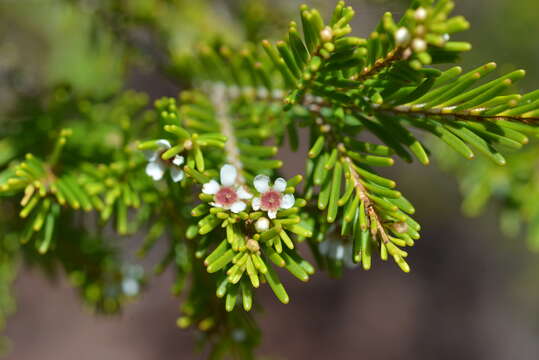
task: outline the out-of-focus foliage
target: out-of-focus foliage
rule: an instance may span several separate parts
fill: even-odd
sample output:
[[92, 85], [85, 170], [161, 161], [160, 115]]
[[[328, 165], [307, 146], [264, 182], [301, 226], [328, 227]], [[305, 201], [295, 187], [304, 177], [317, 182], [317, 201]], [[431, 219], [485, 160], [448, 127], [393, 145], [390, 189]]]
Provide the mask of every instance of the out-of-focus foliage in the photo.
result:
[[[22, 91], [35, 88], [42, 88], [44, 84], [51, 84], [67, 82], [77, 91], [84, 93], [111, 94], [121, 89], [125, 68], [122, 59], [125, 50], [123, 44], [115, 42], [110, 30], [95, 31], [91, 10], [83, 7], [77, 7], [63, 1], [7, 1], [0, 4], [2, 44], [4, 50], [2, 54], [8, 55], [3, 64], [3, 72], [8, 81], [3, 86], [13, 86], [15, 90]], [[4, 89], [5, 93], [10, 89]]]
[[442, 150], [438, 151], [440, 162], [447, 171], [457, 175], [464, 198], [462, 206], [464, 213], [470, 216], [479, 216], [489, 204], [495, 204], [499, 215], [500, 228], [507, 236], [513, 238], [525, 236], [531, 250], [539, 252], [539, 205], [537, 201], [539, 197], [539, 173], [537, 167], [529, 165], [536, 163], [539, 156], [537, 147], [535, 143], [523, 151], [508, 158], [508, 166], [503, 168], [494, 166], [487, 161], [479, 160], [472, 167], [468, 164], [463, 164], [461, 160]]
[[[11, 289], [12, 282], [13, 282], [17, 273], [18, 266], [18, 262], [15, 254], [18, 250], [19, 242], [14, 234], [5, 234], [0, 239], [0, 332], [5, 328], [8, 316], [15, 311], [16, 305]], [[0, 336], [0, 356], [8, 350], [9, 340], [1, 335]]]
[[[539, 90], [520, 94], [513, 87], [526, 73], [521, 69], [494, 75], [497, 65], [491, 62], [466, 72], [459, 66], [449, 67], [472, 47], [452, 37], [470, 27], [466, 18], [452, 15], [453, 1], [414, 0], [398, 19], [386, 12], [367, 37], [352, 35], [353, 8], [339, 0], [325, 17], [319, 10], [301, 4], [298, 20], [288, 23], [288, 31], [277, 42], [264, 41], [282, 27], [287, 10], [267, 1], [221, 3], [183, 0], [89, 1], [65, 0], [0, 6], [5, 32], [3, 51], [15, 50], [0, 68], [6, 102], [0, 112], [0, 205], [7, 215], [0, 221], [0, 321], [14, 309], [8, 289], [20, 261], [38, 267], [52, 276], [65, 272], [89, 308], [102, 313], [115, 313], [142, 291], [151, 274], [123, 252], [122, 246], [134, 234], [145, 238], [137, 254], [143, 258], [161, 241], [166, 252], [153, 269], [157, 275], [168, 269], [174, 274], [173, 294], [185, 296], [177, 326], [198, 328], [204, 344], [211, 344], [211, 360], [231, 356], [251, 360], [260, 335], [250, 311], [259, 309], [255, 291], [268, 285], [282, 304], [291, 300], [280, 277], [290, 275], [306, 283], [318, 268], [336, 277], [349, 265], [369, 270], [377, 262], [389, 260], [406, 273], [410, 271], [407, 250], [419, 241], [421, 226], [413, 217], [415, 207], [396, 187], [396, 181], [379, 175], [379, 168], [392, 166], [396, 159], [429, 165], [432, 153], [415, 131], [420, 130], [437, 139], [432, 147], [453, 174], [461, 175], [464, 190], [470, 195], [464, 203], [466, 212], [477, 213], [491, 195], [504, 200], [503, 228], [515, 231], [521, 221], [529, 221], [531, 238], [539, 232], [539, 208], [526, 196], [535, 192], [534, 148], [513, 155], [538, 134]], [[175, 87], [183, 89], [178, 97], [163, 97], [150, 104], [148, 94], [128, 90], [132, 73], [149, 73], [166, 78]], [[287, 180], [280, 176], [283, 161], [274, 157], [285, 142], [298, 152], [300, 128], [309, 132], [305, 171]], [[472, 170], [461, 169], [453, 156], [470, 159], [480, 156]], [[299, 250], [299, 243], [307, 243], [314, 265]], [[498, 170], [509, 162], [509, 173]], [[449, 148], [436, 150], [441, 142]]]
[[[267, 16], [279, 17], [279, 6], [270, 11], [266, 4], [238, 3], [229, 8], [223, 4], [216, 6], [210, 1], [160, 0], [141, 0], [129, 1], [111, 0], [99, 1], [65, 0], [7, 1], [0, 3], [0, 49], [2, 56], [0, 67], [0, 111], [12, 103], [18, 94], [26, 94], [50, 88], [60, 83], [66, 83], [78, 93], [95, 96], [108, 96], [121, 89], [133, 68], [151, 68], [159, 67], [178, 74], [176, 79], [185, 85], [190, 79], [187, 59], [196, 43], [218, 37], [227, 41], [240, 42], [243, 37], [242, 33], [255, 34], [251, 30], [258, 27], [262, 19], [268, 20]], [[275, 27], [266, 25], [265, 35], [271, 34]], [[242, 15], [239, 22], [235, 19], [236, 13]]]

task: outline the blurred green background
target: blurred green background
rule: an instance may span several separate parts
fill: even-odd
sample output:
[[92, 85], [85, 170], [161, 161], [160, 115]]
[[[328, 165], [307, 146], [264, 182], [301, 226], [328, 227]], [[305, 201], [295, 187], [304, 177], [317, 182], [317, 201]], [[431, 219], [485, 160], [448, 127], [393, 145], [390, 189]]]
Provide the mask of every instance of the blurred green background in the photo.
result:
[[[390, 172], [418, 210], [417, 216], [424, 226], [423, 238], [410, 253], [411, 274], [405, 276], [391, 264], [377, 266], [369, 272], [356, 269], [348, 271], [342, 280], [333, 281], [320, 272], [308, 285], [297, 283], [290, 276], [284, 279], [292, 299], [288, 306], [276, 303], [267, 289], [260, 290], [265, 311], [258, 315], [264, 334], [260, 354], [273, 359], [491, 359], [539, 359], [539, 255], [529, 252], [524, 241], [503, 239], [498, 229], [495, 206], [491, 206], [484, 215], [476, 219], [464, 218], [460, 212], [460, 198], [456, 180], [433, 165], [427, 167], [399, 164]], [[128, 1], [68, 0], [0, 0], [0, 127], [15, 121], [10, 114], [18, 107], [25, 106], [17, 99], [41, 95], [59, 84], [66, 84], [79, 93], [102, 99], [126, 88], [149, 92], [151, 98], [167, 95], [172, 96], [190, 84], [188, 55], [197, 42], [218, 36], [235, 43], [267, 37], [274, 38], [284, 32], [288, 19], [297, 19], [298, 1], [238, 1], [132, 0]], [[152, 279], [146, 293], [118, 317], [95, 316], [86, 311], [64, 278], [52, 283], [35, 270], [24, 270], [16, 281], [17, 311], [9, 320], [6, 332], [12, 348], [7, 358], [15, 360], [158, 359], [197, 359], [204, 356], [194, 351], [196, 338], [175, 326], [179, 301], [170, 294], [171, 274]], [[516, 68], [528, 69], [528, 77], [519, 84], [523, 91], [539, 88], [538, 0], [457, 0], [456, 13], [466, 16], [473, 27], [458, 38], [472, 43], [475, 49], [463, 58], [460, 65], [468, 68], [495, 60], [501, 73]], [[408, 1], [393, 0], [349, 1], [358, 14], [354, 24], [354, 35], [367, 35], [384, 12], [390, 10], [399, 18]], [[286, 158], [285, 175], [302, 167], [302, 155], [283, 151], [279, 157]], [[310, 3], [327, 15], [334, 2], [318, 0]], [[128, 256], [141, 240], [131, 238], [123, 240]]]

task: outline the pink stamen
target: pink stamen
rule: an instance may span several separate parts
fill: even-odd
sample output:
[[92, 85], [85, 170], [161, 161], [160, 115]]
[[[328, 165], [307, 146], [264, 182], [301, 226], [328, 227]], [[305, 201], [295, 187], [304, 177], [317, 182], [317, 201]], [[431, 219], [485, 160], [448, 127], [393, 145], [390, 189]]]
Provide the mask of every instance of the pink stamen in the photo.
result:
[[281, 207], [282, 199], [282, 194], [279, 192], [274, 190], [270, 190], [260, 195], [262, 196], [261, 197], [261, 208], [266, 211], [277, 211]]
[[215, 202], [220, 205], [224, 207], [229, 207], [233, 204], [238, 200], [238, 196], [235, 190], [231, 187], [221, 187], [215, 195]]

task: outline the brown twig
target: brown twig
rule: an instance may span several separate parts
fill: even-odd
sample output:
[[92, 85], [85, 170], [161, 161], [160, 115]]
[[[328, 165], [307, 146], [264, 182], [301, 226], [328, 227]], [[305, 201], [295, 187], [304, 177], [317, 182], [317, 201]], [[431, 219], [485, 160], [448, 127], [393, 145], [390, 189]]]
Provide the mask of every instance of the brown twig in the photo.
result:
[[361, 73], [357, 74], [351, 78], [352, 80], [363, 81], [377, 74], [385, 68], [389, 67], [392, 63], [396, 61], [401, 60], [403, 52], [403, 48], [399, 47], [389, 52], [385, 58], [378, 59], [373, 65], [364, 69]]
[[468, 113], [442, 113], [439, 108], [437, 108], [426, 110], [419, 110], [392, 108], [379, 108], [378, 111], [384, 112], [392, 114], [409, 115], [434, 116], [450, 118], [469, 121], [481, 122], [493, 120], [503, 120], [533, 124], [539, 122], [539, 117], [530, 117], [526, 118], [515, 116], [501, 116], [497, 115], [485, 116]]
[[[380, 218], [375, 210], [374, 205], [368, 195], [368, 192], [364, 186], [361, 182], [360, 177], [356, 170], [354, 168], [352, 160], [348, 156], [344, 156], [342, 159], [348, 165], [354, 186], [358, 195], [360, 199], [364, 204], [365, 210], [369, 216], [369, 220], [375, 219], [376, 223], [376, 228], [380, 235], [383, 243], [387, 243], [390, 241]], [[376, 233], [372, 233], [373, 238], [376, 238]]]

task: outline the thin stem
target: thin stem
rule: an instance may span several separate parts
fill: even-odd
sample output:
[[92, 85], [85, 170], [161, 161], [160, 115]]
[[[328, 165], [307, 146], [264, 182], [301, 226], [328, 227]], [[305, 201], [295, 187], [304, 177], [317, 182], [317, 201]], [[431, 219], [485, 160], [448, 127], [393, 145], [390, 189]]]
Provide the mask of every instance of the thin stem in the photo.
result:
[[[361, 181], [361, 177], [357, 172], [354, 167], [352, 159], [346, 155], [342, 155], [341, 158], [343, 162], [347, 165], [357, 194], [360, 199], [364, 204], [369, 220], [374, 219], [376, 226], [375, 230], [370, 229], [374, 240], [376, 238], [378, 232], [384, 245], [390, 241], [386, 231], [383, 226], [382, 222], [375, 209], [374, 204], [370, 198], [367, 190]], [[323, 118], [319, 112], [321, 108], [316, 104], [312, 104], [309, 108], [310, 111], [317, 115], [318, 122], [321, 128], [325, 128], [326, 132], [325, 133], [331, 143], [333, 143], [339, 150], [342, 154], [346, 154], [346, 150], [338, 137], [338, 133], [333, 130], [331, 126], [323, 123]]]
[[[369, 216], [369, 219], [376, 219], [376, 228], [380, 235], [383, 243], [388, 243], [389, 239], [385, 229], [382, 224], [382, 222], [375, 210], [374, 205], [368, 195], [368, 192], [360, 180], [360, 176], [355, 169], [352, 161], [348, 156], [344, 156], [342, 159], [348, 166], [354, 186], [358, 195], [360, 199], [364, 204], [365, 210]], [[373, 238], [375, 238], [377, 234], [373, 233]]]
[[60, 133], [55, 144], [52, 154], [49, 157], [48, 163], [50, 167], [54, 167], [57, 163], [67, 140], [67, 137], [71, 135], [72, 131], [68, 129], [63, 129]]
[[435, 108], [431, 109], [415, 110], [409, 106], [399, 106], [392, 108], [385, 108], [381, 107], [376, 110], [392, 114], [408, 115], [413, 114], [425, 116], [432, 116], [443, 117], [449, 119], [455, 119], [478, 122], [492, 120], [504, 120], [527, 123], [534, 123], [539, 122], [539, 117], [527, 117], [527, 118], [516, 116], [501, 116], [495, 115], [485, 116], [468, 112], [443, 113], [444, 108]]
[[363, 81], [377, 74], [386, 68], [393, 64], [392, 63], [401, 59], [404, 48], [398, 47], [388, 53], [385, 58], [377, 59], [374, 64], [370, 67], [366, 67], [362, 72], [351, 77], [352, 80]]
[[[387, 108], [373, 103], [373, 108], [375, 111], [393, 114], [410, 115], [433, 116], [441, 117], [447, 120], [454, 119], [478, 122], [482, 122], [492, 120], [505, 120], [526, 123], [539, 123], [539, 117], [502, 116], [496, 115], [485, 116], [468, 112], [443, 113], [443, 108], [421, 109], [416, 110], [409, 106], [402, 105], [391, 108]], [[244, 96], [249, 97], [254, 101], [282, 102], [284, 98], [284, 90], [276, 90], [270, 96], [257, 93], [253, 88], [246, 87], [237, 89], [239, 90], [235, 96], [228, 95], [229, 98], [236, 98]], [[332, 107], [330, 103], [310, 94], [306, 94], [303, 99], [302, 105], [306, 107], [312, 107], [318, 109], [322, 107]], [[350, 104], [339, 104], [343, 107], [355, 111], [364, 111], [364, 109], [356, 105]], [[371, 71], [364, 74], [374, 75]]]
[[225, 149], [227, 160], [227, 162], [234, 166], [238, 173], [237, 181], [240, 185], [245, 184], [245, 179], [242, 173], [243, 171], [243, 165], [240, 158], [240, 154], [236, 136], [235, 135], [229, 114], [229, 99], [227, 95], [226, 86], [222, 84], [216, 84], [211, 87], [210, 94], [210, 99], [214, 107], [216, 115], [216, 118], [220, 125], [222, 133], [228, 138], [225, 144]]
[[[409, 106], [403, 105], [392, 108], [385, 108], [373, 103], [373, 111], [380, 112], [396, 115], [417, 115], [427, 117], [440, 117], [445, 119], [443, 120], [461, 120], [477, 122], [482, 122], [496, 120], [504, 120], [523, 123], [535, 124], [539, 123], [539, 117], [500, 116], [498, 115], [482, 116], [484, 115], [473, 114], [469, 112], [451, 113], [442, 113], [443, 109], [437, 108], [422, 110], [414, 110]], [[313, 97], [309, 98], [307, 96], [302, 104], [311, 111], [319, 113], [322, 107], [332, 107], [332, 104], [326, 101], [319, 101]], [[352, 104], [345, 104], [341, 103], [340, 106], [351, 111], [363, 112], [366, 110], [359, 106]]]

